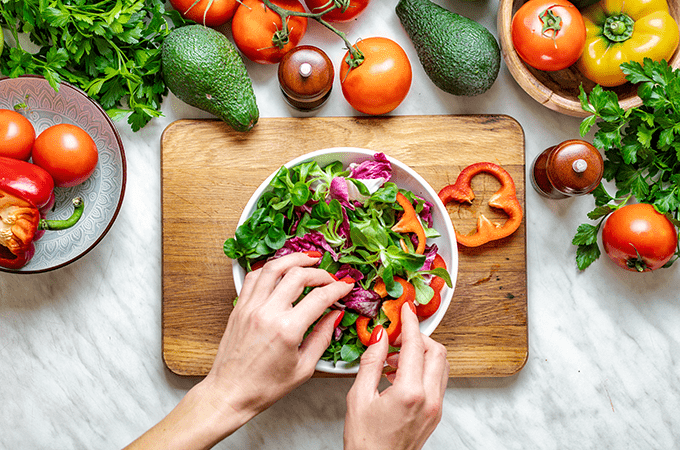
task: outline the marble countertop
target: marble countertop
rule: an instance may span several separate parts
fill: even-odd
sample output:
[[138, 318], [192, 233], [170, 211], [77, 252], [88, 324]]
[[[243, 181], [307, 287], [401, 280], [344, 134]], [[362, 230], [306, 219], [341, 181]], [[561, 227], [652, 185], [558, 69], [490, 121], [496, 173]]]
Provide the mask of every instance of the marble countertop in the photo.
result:
[[[526, 198], [529, 335], [529, 358], [521, 372], [508, 378], [449, 379], [442, 421], [424, 448], [428, 449], [661, 449], [680, 448], [680, 337], [679, 266], [640, 275], [619, 269], [604, 256], [583, 273], [576, 270], [571, 236], [593, 206], [590, 196], [558, 201], [541, 198], [529, 185]], [[117, 123], [126, 151], [128, 175], [124, 204], [113, 228], [95, 249], [71, 265], [49, 273], [28, 276], [0, 273], [0, 449], [71, 449], [123, 447], [163, 417], [198, 380], [178, 377], [167, 370], [161, 358], [161, 251], [160, 136], [167, 125], [180, 118], [212, 117], [169, 96], [163, 104], [164, 115], [134, 134], [125, 123]], [[415, 78], [407, 99], [391, 114], [506, 114], [515, 118], [525, 131], [527, 167], [544, 148], [578, 136], [579, 120], [549, 110], [525, 94], [503, 64], [495, 86], [480, 96], [465, 99], [441, 92], [427, 78], [393, 10], [397, 0], [374, 0], [360, 20], [341, 27], [351, 39], [381, 35], [399, 42], [411, 58]], [[336, 449], [341, 446], [346, 394], [353, 381], [346, 379], [313, 379], [274, 405], [215, 448], [222, 449]], [[262, 117], [301, 116], [286, 105], [277, 86], [276, 67], [248, 63]], [[496, 35], [497, 0], [435, 0], [439, 4], [484, 24]], [[311, 23], [302, 43], [322, 46], [337, 65], [344, 53], [342, 42], [317, 23]], [[330, 100], [315, 116], [359, 115], [344, 101], [337, 78]]]

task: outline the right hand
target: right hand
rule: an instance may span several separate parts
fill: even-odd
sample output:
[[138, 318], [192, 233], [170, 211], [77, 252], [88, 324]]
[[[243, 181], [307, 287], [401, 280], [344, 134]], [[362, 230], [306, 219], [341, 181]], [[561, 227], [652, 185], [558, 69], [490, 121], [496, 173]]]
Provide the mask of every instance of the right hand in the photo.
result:
[[360, 368], [355, 381], [347, 396], [347, 409], [344, 432], [344, 450], [370, 449], [409, 450], [421, 449], [441, 419], [443, 400], [448, 379], [449, 367], [444, 346], [420, 333], [418, 319], [406, 303], [401, 309], [402, 329], [402, 345], [398, 360], [398, 365], [393, 384], [382, 392], [377, 390], [388, 351], [388, 340], [385, 331], [377, 342], [369, 346], [361, 358]]

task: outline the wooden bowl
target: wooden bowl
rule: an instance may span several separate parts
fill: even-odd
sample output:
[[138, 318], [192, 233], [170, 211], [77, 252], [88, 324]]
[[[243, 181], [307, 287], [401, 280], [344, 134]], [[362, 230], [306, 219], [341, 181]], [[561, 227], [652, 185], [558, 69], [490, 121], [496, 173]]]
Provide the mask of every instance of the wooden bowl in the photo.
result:
[[[512, 18], [517, 10], [524, 4], [526, 0], [500, 0], [497, 23], [503, 58], [510, 72], [519, 85], [532, 97], [545, 106], [555, 111], [568, 115], [578, 117], [584, 117], [590, 114], [582, 110], [578, 97], [579, 93], [579, 86], [582, 84], [586, 92], [590, 91], [596, 84], [583, 76], [575, 66], [554, 72], [540, 71], [524, 63], [514, 48], [511, 35]], [[629, 83], [620, 86], [606, 89], [616, 92], [622, 108], [627, 109], [641, 105], [641, 100], [637, 95], [637, 87]], [[675, 20], [680, 23], [680, 0], [668, 0], [670, 13]], [[680, 53], [677, 49], [668, 63], [674, 68], [680, 68]]]

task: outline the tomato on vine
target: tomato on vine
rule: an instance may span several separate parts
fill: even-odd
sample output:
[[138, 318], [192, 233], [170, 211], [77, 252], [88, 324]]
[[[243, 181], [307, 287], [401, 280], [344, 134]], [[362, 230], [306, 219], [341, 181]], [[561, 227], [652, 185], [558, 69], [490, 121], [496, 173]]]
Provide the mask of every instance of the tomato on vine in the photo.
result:
[[[233, 39], [239, 50], [250, 60], [262, 64], [277, 64], [288, 51], [297, 46], [306, 32], [308, 21], [307, 17], [291, 15], [287, 16], [287, 26], [285, 31], [281, 17], [278, 13], [264, 4], [262, 0], [242, 0], [241, 4], [237, 9], [231, 23]], [[299, 0], [270, 0], [272, 4], [286, 10], [301, 13], [307, 13]]]
[[548, 71], [555, 71], [564, 69], [575, 63], [583, 53], [586, 36], [586, 30], [583, 18], [579, 11], [573, 4], [566, 0], [529, 0], [514, 14], [511, 30], [513, 44], [519, 56], [529, 65], [539, 70]]
[[410, 89], [412, 78], [412, 71], [410, 62], [404, 50], [395, 42], [387, 38], [379, 37], [371, 37], [357, 42], [353, 47], [363, 55], [363, 61], [355, 67], [350, 68], [350, 63], [354, 66], [358, 61], [348, 51], [345, 55], [340, 68], [339, 74], [343, 95], [351, 106], [358, 111], [368, 114], [375, 115], [385, 114], [395, 109], [406, 97]]
[[15, 111], [6, 109], [0, 109], [0, 156], [27, 161], [30, 157], [36, 134], [33, 126], [29, 120], [21, 114]]
[[222, 25], [230, 20], [234, 15], [239, 4], [238, 0], [170, 0], [171, 6], [181, 14], [183, 18], [188, 19], [208, 27], [214, 27]]
[[657, 269], [663, 266], [672, 258], [676, 251], [678, 242], [678, 233], [671, 221], [664, 215], [656, 211], [652, 205], [644, 203], [623, 206], [615, 211], [607, 218], [602, 231], [602, 239], [605, 252], [618, 266], [631, 271], [649, 271]]
[[304, 0], [311, 13], [317, 14], [327, 10], [334, 6], [336, 7], [329, 12], [323, 15], [322, 18], [329, 22], [347, 22], [353, 20], [361, 14], [369, 4], [370, 0]]

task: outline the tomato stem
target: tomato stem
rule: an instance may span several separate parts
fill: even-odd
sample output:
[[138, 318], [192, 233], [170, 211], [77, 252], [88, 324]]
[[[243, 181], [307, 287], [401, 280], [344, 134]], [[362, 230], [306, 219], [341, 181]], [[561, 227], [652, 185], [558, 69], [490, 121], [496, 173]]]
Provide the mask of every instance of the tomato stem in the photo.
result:
[[286, 43], [289, 32], [287, 28], [287, 18], [291, 16], [305, 17], [316, 21], [340, 37], [344, 41], [345, 45], [349, 52], [356, 67], [363, 62], [363, 55], [358, 49], [354, 47], [348, 39], [345, 33], [339, 30], [322, 18], [323, 15], [338, 7], [334, 1], [327, 9], [317, 13], [301, 12], [288, 10], [272, 3], [270, 0], [262, 0], [265, 5], [280, 16], [282, 21], [282, 29], [277, 31], [273, 36], [272, 41], [278, 48], [282, 48], [286, 44], [280, 45], [284, 38]]
[[542, 25], [542, 29], [541, 33], [545, 35], [547, 31], [552, 30], [552, 34], [551, 39], [556, 39], [558, 33], [561, 29], [562, 24], [562, 20], [560, 16], [554, 13], [551, 8], [548, 8], [539, 15]]

